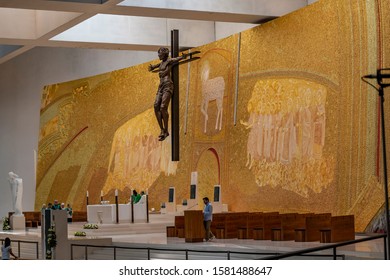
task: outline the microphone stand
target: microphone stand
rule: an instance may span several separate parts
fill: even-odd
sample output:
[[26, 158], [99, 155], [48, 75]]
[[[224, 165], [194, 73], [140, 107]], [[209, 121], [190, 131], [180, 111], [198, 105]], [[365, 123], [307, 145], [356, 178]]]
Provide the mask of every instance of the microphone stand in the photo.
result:
[[390, 86], [388, 85], [383, 85], [379, 83], [379, 87], [378, 91], [380, 99], [381, 117], [382, 142], [383, 164], [384, 181], [385, 203], [385, 213], [386, 223], [387, 241], [387, 245], [385, 248], [385, 255], [387, 260], [389, 260], [390, 246], [390, 230], [389, 223], [390, 225], [389, 210], [389, 204], [388, 187], [387, 168], [386, 149], [385, 128], [384, 105], [384, 87]]
[[[390, 70], [390, 67], [385, 69], [377, 69], [377, 75], [371, 75], [363, 76], [362, 80], [370, 85], [375, 88], [378, 92], [380, 99], [381, 128], [383, 161], [384, 188], [385, 202], [385, 208], [386, 230], [387, 235], [385, 244], [384, 251], [385, 259], [390, 260], [390, 229], [389, 206], [388, 184], [387, 169], [386, 146], [385, 132], [385, 128], [384, 105], [384, 88], [389, 87], [390, 85], [383, 83], [383, 78], [388, 78], [389, 74], [382, 74], [382, 70]], [[377, 88], [371, 84], [367, 82], [364, 78], [376, 78], [379, 88]]]
[[119, 210], [118, 199], [118, 195], [119, 194], [115, 193], [115, 197], [116, 213], [116, 224], [119, 224]]

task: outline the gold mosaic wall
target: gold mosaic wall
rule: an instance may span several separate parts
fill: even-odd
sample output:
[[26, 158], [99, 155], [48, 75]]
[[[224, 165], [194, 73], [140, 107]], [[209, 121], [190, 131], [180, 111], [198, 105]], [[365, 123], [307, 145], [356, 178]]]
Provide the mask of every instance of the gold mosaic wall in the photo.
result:
[[389, 65], [389, 10], [387, 1], [351, 1], [321, 0], [303, 9], [250, 30], [195, 49], [201, 51], [201, 59], [180, 66], [180, 162], [170, 161], [170, 136], [163, 142], [156, 141], [159, 131], [153, 110], [153, 103], [159, 80], [157, 74], [146, 71], [148, 63], [97, 76], [45, 87], [42, 99], [37, 181], [36, 210], [44, 203], [57, 199], [72, 204], [75, 210], [85, 210], [87, 190], [90, 203], [99, 203], [101, 191], [105, 200], [114, 201], [114, 190], [119, 189], [120, 203], [127, 203], [132, 188], [149, 191], [150, 207], [158, 209], [161, 202], [168, 201], [168, 187], [175, 186], [177, 203], [188, 198], [192, 172], [197, 172], [199, 197], [208, 196], [213, 198], [213, 185], [221, 185], [223, 203], [228, 204], [230, 211], [329, 212], [335, 215], [356, 214], [356, 231], [363, 231], [383, 204], [383, 198], [380, 153], [378, 149], [378, 108], [376, 92], [359, 80], [362, 75], [375, 72], [379, 64]]

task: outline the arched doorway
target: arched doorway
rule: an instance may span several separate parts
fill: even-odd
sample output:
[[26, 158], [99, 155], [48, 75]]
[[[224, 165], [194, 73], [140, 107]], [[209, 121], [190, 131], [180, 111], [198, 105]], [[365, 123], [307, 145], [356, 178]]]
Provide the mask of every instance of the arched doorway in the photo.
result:
[[199, 209], [203, 209], [203, 203], [202, 198], [206, 196], [209, 197], [210, 201], [214, 201], [213, 200], [214, 185], [220, 185], [220, 164], [218, 155], [215, 149], [209, 148], [202, 153], [198, 161], [196, 169], [198, 173], [198, 195], [197, 193]]

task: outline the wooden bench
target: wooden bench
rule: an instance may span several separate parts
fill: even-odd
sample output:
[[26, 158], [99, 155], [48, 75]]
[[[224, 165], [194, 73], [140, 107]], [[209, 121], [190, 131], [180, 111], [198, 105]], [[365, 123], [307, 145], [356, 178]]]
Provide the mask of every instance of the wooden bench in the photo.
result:
[[224, 239], [225, 237], [225, 233], [224, 228], [217, 228], [213, 231], [212, 231], [215, 235], [217, 239]]
[[[261, 212], [249, 212], [247, 216], [247, 239], [254, 239], [254, 228], [263, 228], [263, 213]], [[258, 232], [256, 232], [256, 237], [258, 237]], [[262, 237], [262, 231], [261, 233], [261, 239]]]
[[272, 228], [271, 240], [276, 241], [295, 240], [295, 228], [297, 227], [298, 223], [298, 218], [301, 214], [293, 213], [289, 213], [285, 214], [280, 214], [280, 228], [276, 227]]
[[[35, 228], [41, 225], [41, 212], [39, 211], [24, 211], [23, 214], [25, 218], [25, 226], [28, 227], [35, 227]], [[15, 212], [8, 212], [9, 220], [14, 213]]]
[[176, 237], [176, 231], [175, 226], [168, 226], [167, 225], [166, 230], [167, 237]]
[[72, 216], [72, 222], [87, 222], [87, 212], [85, 211], [73, 211]]
[[247, 239], [249, 234], [248, 225], [248, 221], [250, 214], [251, 213], [245, 213], [245, 215], [244, 215], [239, 219], [237, 227], [238, 232], [237, 233], [237, 238], [240, 239]]
[[[23, 213], [25, 217], [26, 223], [26, 227], [37, 227], [41, 225], [41, 218], [42, 214], [41, 211], [25, 211]], [[73, 211], [72, 221], [75, 222], [87, 222], [87, 212], [85, 211]], [[11, 217], [14, 212], [9, 212], [9, 217]]]
[[295, 230], [295, 242], [307, 242], [320, 241], [321, 234], [319, 229], [325, 228], [329, 228], [331, 223], [331, 213], [322, 213], [320, 214], [313, 214], [305, 216], [304, 223], [303, 225], [299, 225]]
[[264, 223], [265, 217], [270, 216], [279, 215], [279, 213], [277, 212], [270, 212], [266, 213], [260, 212], [251, 212], [253, 213], [248, 213], [247, 222], [247, 238], [250, 239], [259, 240], [263, 240], [264, 238], [264, 233], [265, 225]]
[[41, 225], [41, 212], [33, 211], [29, 212], [24, 212], [25, 217], [26, 221], [26, 226], [27, 228], [27, 223], [31, 224], [30, 225], [30, 226], [35, 228]]
[[[270, 234], [272, 241], [278, 241], [295, 240], [295, 228], [305, 227], [305, 218], [308, 214], [288, 213], [284, 214], [280, 214], [276, 213], [270, 213], [265, 220], [263, 228], [265, 232], [264, 239], [269, 239]], [[268, 231], [271, 230], [271, 232]]]
[[337, 216], [331, 217], [330, 227], [325, 227], [320, 229], [320, 243], [332, 243], [353, 240], [355, 240], [355, 232], [354, 215], [346, 215], [344, 216]]
[[35, 211], [33, 212], [34, 220], [35, 221], [37, 222], [37, 226], [41, 226], [42, 215], [41, 211]]
[[244, 212], [238, 222], [237, 227], [237, 238], [240, 239], [248, 239], [249, 237], [249, 227], [248, 225], [249, 219], [252, 214], [253, 213]]
[[273, 230], [282, 228], [281, 227], [281, 218], [280, 214], [269, 214], [264, 216], [263, 236], [263, 239], [266, 240], [272, 240], [272, 236]]
[[217, 239], [225, 239], [225, 234], [226, 216], [229, 214], [227, 213], [215, 213], [217, 214], [213, 214], [213, 219], [211, 225], [211, 231], [216, 235]]
[[264, 236], [263, 231], [263, 227], [259, 227], [261, 228], [253, 228], [252, 233], [253, 233], [252, 238], [255, 240], [263, 240]]
[[331, 214], [329, 213], [325, 213], [323, 214], [319, 214], [312, 216], [310, 216], [306, 217], [306, 241], [310, 242], [315, 241], [320, 241], [320, 235], [321, 237], [320, 230], [322, 228], [327, 228], [330, 226], [331, 222]]
[[175, 216], [175, 221], [174, 226], [175, 224], [175, 229], [176, 237], [183, 238], [185, 237], [185, 233], [184, 228], [185, 228], [184, 224], [185, 224], [184, 216]]
[[238, 238], [238, 229], [240, 224], [246, 224], [248, 212], [234, 212], [230, 213], [227, 213], [226, 219], [225, 230], [225, 238], [227, 239], [231, 239]]
[[297, 228], [301, 228], [305, 227], [306, 217], [314, 214], [312, 213], [307, 213], [303, 214], [299, 213], [295, 215], [295, 219], [290, 220], [287, 218], [282, 222], [284, 222], [283, 231], [283, 240], [295, 240], [295, 229]]
[[[246, 228], [247, 218], [248, 212], [229, 212], [227, 213], [219, 213], [213, 214], [213, 220], [211, 224], [211, 231], [215, 234], [218, 239], [229, 239], [238, 238], [238, 234], [239, 228], [242, 228], [241, 232], [246, 231], [247, 227]], [[245, 235], [246, 237], [246, 232]]]

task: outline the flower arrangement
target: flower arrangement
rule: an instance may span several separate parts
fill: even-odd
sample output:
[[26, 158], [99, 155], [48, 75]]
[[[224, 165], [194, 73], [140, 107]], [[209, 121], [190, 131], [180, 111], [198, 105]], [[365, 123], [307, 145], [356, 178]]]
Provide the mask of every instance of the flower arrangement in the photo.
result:
[[46, 252], [46, 259], [52, 259], [52, 250], [51, 249], [47, 249]]
[[86, 229], [98, 229], [98, 225], [96, 224], [84, 224], [83, 228]]
[[78, 231], [74, 233], [74, 236], [79, 236], [83, 237], [86, 236], [86, 232], [82, 231]]
[[48, 230], [47, 243], [48, 246], [52, 248], [56, 247], [57, 243], [56, 239], [55, 228], [53, 224]]
[[7, 217], [3, 217], [2, 221], [3, 225], [3, 230], [11, 230], [11, 228], [9, 222], [9, 218]]
[[47, 244], [46, 249], [46, 259], [52, 259], [52, 249], [56, 247], [57, 243], [55, 231], [55, 225], [53, 224], [48, 230], [47, 238], [46, 243]]

